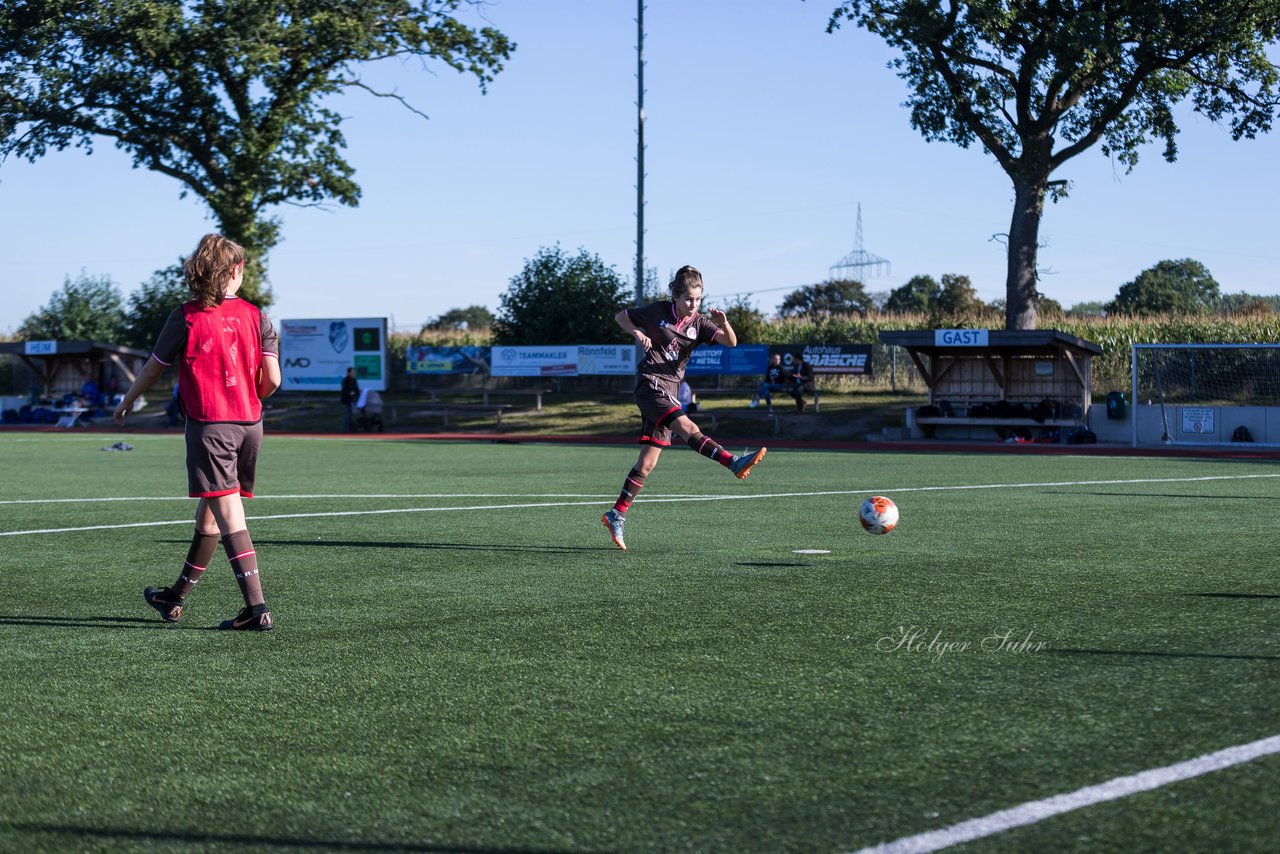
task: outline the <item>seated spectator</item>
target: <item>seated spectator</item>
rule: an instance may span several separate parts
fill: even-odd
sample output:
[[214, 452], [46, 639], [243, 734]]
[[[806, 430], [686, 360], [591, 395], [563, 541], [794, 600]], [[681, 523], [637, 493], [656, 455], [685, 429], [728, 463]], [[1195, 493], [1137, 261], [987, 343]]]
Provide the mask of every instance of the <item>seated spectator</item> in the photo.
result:
[[787, 373], [781, 362], [781, 354], [775, 353], [770, 358], [763, 381], [759, 386], [755, 395], [749, 405], [755, 409], [759, 404], [760, 398], [763, 397], [768, 411], [772, 413], [772, 393], [786, 390]]
[[805, 394], [815, 392], [813, 367], [805, 361], [802, 353], [796, 353], [793, 359], [790, 377], [791, 388], [789, 393], [796, 401], [797, 411], [803, 413], [806, 407]]

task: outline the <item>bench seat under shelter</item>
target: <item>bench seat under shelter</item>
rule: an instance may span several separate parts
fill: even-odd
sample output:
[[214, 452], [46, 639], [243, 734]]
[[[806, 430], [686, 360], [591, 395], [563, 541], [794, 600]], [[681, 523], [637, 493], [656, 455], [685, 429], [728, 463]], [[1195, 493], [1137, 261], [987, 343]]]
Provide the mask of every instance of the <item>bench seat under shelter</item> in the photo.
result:
[[[984, 345], [941, 344], [935, 330], [885, 331], [878, 336], [885, 344], [904, 347], [929, 389], [929, 415], [916, 414], [913, 422], [925, 432], [944, 438], [988, 438], [1014, 427], [1036, 430], [1057, 429], [1060, 440], [1074, 427], [1087, 426], [1092, 395], [1091, 360], [1103, 352], [1097, 344], [1056, 330], [1029, 330], [987, 331]], [[1034, 417], [1010, 416], [991, 411], [1002, 401], [1024, 405], [1028, 411], [1046, 401], [1055, 402], [1058, 414], [1045, 418], [1043, 410]]]

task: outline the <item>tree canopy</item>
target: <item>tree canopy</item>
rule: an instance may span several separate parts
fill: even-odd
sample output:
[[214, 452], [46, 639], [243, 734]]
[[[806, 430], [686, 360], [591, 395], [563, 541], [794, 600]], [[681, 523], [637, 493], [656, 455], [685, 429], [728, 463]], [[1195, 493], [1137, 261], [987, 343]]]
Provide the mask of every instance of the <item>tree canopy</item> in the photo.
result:
[[929, 275], [915, 275], [901, 286], [891, 291], [882, 308], [887, 314], [928, 313], [941, 292], [941, 286]]
[[117, 344], [125, 323], [123, 302], [119, 289], [108, 276], [93, 276], [83, 272], [75, 280], [67, 276], [62, 288], [52, 294], [48, 303], [27, 317], [18, 328], [18, 338], [26, 340], [91, 340]]
[[788, 294], [778, 308], [781, 317], [859, 313], [864, 315], [873, 303], [862, 282], [846, 279], [832, 279], [821, 283], [802, 287]]
[[1105, 304], [1101, 301], [1084, 301], [1072, 305], [1065, 313], [1067, 317], [1101, 317], [1105, 316], [1106, 312]]
[[715, 306], [724, 311], [729, 322], [740, 341], [759, 343], [766, 339], [770, 325], [768, 320], [746, 295], [738, 295], [728, 302]]
[[580, 248], [575, 256], [568, 256], [558, 245], [551, 247], [544, 247], [531, 259], [527, 259], [521, 272], [512, 278], [508, 290], [502, 295], [493, 333], [494, 344], [533, 345], [576, 343], [601, 343], [617, 340], [622, 334], [613, 317], [632, 302], [634, 292], [614, 268], [605, 265], [599, 257]]
[[147, 350], [153, 347], [165, 322], [173, 310], [192, 297], [192, 293], [187, 286], [183, 267], [180, 261], [164, 269], [156, 271], [150, 279], [129, 295], [121, 335], [121, 344]]
[[1221, 289], [1206, 267], [1198, 261], [1191, 259], [1163, 260], [1143, 271], [1133, 280], [1121, 286], [1116, 297], [1106, 308], [1109, 314], [1130, 314], [1137, 315], [1171, 313], [1200, 314], [1214, 312], [1219, 302]]
[[361, 192], [343, 155], [342, 118], [324, 99], [353, 88], [404, 101], [394, 93], [377, 91], [360, 78], [360, 66], [383, 59], [435, 61], [478, 78], [482, 90], [502, 68], [515, 45], [493, 27], [467, 27], [452, 15], [468, 0], [362, 0], [358, 3], [303, 0], [217, 2], [213, 0], [17, 0], [0, 5], [0, 157], [19, 156], [34, 162], [48, 151], [75, 146], [91, 151], [96, 140], [107, 139], [131, 155], [136, 166], [169, 175], [207, 204], [221, 232], [244, 245], [249, 255], [243, 296], [266, 305], [270, 295], [262, 289], [266, 253], [279, 241], [280, 220], [272, 213], [277, 205], [357, 204]]
[[1265, 53], [1280, 29], [1280, 0], [1219, 0], [1203, 2], [1060, 0], [1048, 3], [1019, 0], [930, 1], [926, 0], [848, 0], [834, 10], [827, 29], [831, 33], [848, 20], [877, 35], [902, 53], [891, 64], [909, 86], [910, 123], [929, 141], [948, 141], [966, 148], [977, 141], [1013, 182], [1014, 204], [1007, 240], [1006, 328], [1036, 328], [1039, 230], [1045, 198], [1065, 197], [1067, 183], [1050, 177], [1073, 157], [1094, 146], [1131, 170], [1145, 144], [1162, 140], [1165, 160], [1177, 159], [1175, 105], [1184, 101], [1212, 121], [1227, 123], [1235, 140], [1269, 130], [1277, 104], [1277, 70]]
[[934, 300], [934, 309], [943, 315], [956, 316], [970, 314], [981, 311], [987, 307], [977, 295], [968, 276], [957, 274], [943, 274], [940, 288]]

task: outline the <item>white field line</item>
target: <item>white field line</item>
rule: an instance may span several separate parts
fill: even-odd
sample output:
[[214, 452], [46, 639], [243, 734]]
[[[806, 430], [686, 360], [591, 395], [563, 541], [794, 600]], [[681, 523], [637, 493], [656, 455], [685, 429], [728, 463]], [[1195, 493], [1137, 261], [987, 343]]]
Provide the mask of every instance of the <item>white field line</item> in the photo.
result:
[[[989, 484], [836, 490], [739, 495], [682, 495], [644, 498], [636, 503], [657, 503], [741, 500], [770, 500], [841, 495], [890, 494], [968, 490], [1011, 489], [1221, 481], [1280, 477], [1279, 474], [1264, 474], [1188, 477]], [[317, 512], [248, 516], [247, 520], [254, 521], [417, 513], [498, 510], [590, 506], [615, 496], [610, 494], [583, 501], [549, 501], [520, 503]], [[0, 531], [0, 537], [64, 533], [188, 524], [192, 521], [188, 519], [13, 531]], [[413, 498], [419, 495], [309, 495], [279, 496], [279, 498], [312, 499], [326, 497], [370, 498]], [[48, 499], [48, 503], [78, 501], [177, 500], [172, 498], [152, 499], [132, 499], [124, 498]], [[462, 497], [526, 497], [499, 495], [489, 496], [445, 495], [431, 497], [457, 498]], [[23, 500], [32, 503], [42, 503], [36, 500]]]
[[[600, 494], [567, 493], [563, 494], [549, 493], [531, 497], [526, 493], [428, 493], [408, 494], [404, 493], [356, 494], [344, 494], [255, 495], [254, 501], [289, 499], [298, 500], [329, 499], [405, 499], [438, 498], [454, 499], [467, 498], [519, 498], [528, 497], [551, 498], [601, 498]], [[191, 502], [191, 497], [181, 495], [158, 496], [84, 497], [52, 499], [24, 499], [0, 500], [0, 505], [82, 503], [111, 502], [166, 501]]]
[[1037, 801], [1029, 802], [982, 817], [968, 820], [949, 827], [912, 836], [860, 850], [856, 854], [925, 854], [1035, 823], [1054, 816], [1099, 803], [1114, 800], [1227, 768], [1280, 752], [1280, 734], [1245, 744], [1231, 747], [1168, 766], [1147, 770]]
[[[1059, 486], [1114, 485], [1279, 478], [1278, 474], [1262, 474], [1137, 479], [988, 484], [968, 484], [944, 486], [904, 487], [880, 490], [894, 493], [981, 489], [1035, 488]], [[255, 495], [254, 501], [331, 499], [506, 498], [613, 498], [615, 494], [581, 493], [544, 493], [534, 496], [523, 493], [318, 493], [310, 494]], [[161, 496], [76, 497], [70, 498], [0, 500], [0, 506], [7, 505], [113, 502], [168, 501], [190, 502], [191, 497], [179, 495]], [[743, 496], [715, 495], [678, 495], [641, 499], [641, 501], [680, 500], [718, 500], [724, 498], [797, 497], [856, 494], [875, 490], [857, 489]]]

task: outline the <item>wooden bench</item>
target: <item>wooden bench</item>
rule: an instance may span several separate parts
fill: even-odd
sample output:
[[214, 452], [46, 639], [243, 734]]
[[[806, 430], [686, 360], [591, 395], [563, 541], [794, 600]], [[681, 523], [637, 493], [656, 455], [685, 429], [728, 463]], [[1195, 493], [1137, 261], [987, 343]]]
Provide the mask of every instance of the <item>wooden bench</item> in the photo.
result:
[[[695, 398], [705, 396], [737, 395], [749, 399], [755, 397], [755, 387], [750, 388], [736, 389], [711, 388], [707, 389], [692, 388]], [[815, 386], [811, 389], [806, 389], [806, 394], [811, 396], [813, 400], [813, 409], [815, 413], [820, 411], [820, 390]], [[774, 397], [783, 396], [792, 399], [789, 392], [784, 390], [774, 393]]]
[[913, 422], [917, 425], [924, 426], [958, 428], [978, 428], [1023, 427], [1031, 429], [1042, 428], [1059, 430], [1058, 442], [1064, 442], [1068, 431], [1076, 426], [1087, 425], [1085, 417], [1075, 418], [1046, 418], [1039, 421], [1031, 417], [963, 416], [922, 416], [916, 415]]
[[917, 416], [915, 422], [920, 425], [979, 426], [1000, 426], [1049, 427], [1073, 427], [1084, 423], [1083, 419], [1052, 419], [1048, 418], [1041, 421], [1029, 418], [965, 417], [929, 416], [921, 417]]
[[550, 389], [484, 389], [482, 393], [482, 401], [484, 405], [488, 405], [490, 401], [490, 396], [533, 396], [535, 401], [535, 411], [542, 411], [542, 401], [543, 395], [550, 392]]
[[534, 410], [540, 412], [543, 408], [543, 395], [549, 393], [551, 389], [483, 389], [479, 390], [460, 388], [447, 390], [437, 389], [424, 389], [418, 393], [427, 395], [431, 404], [440, 404], [443, 395], [473, 395], [478, 391], [481, 396], [481, 406], [491, 406], [490, 396], [532, 396], [534, 400]]
[[387, 423], [395, 424], [399, 418], [410, 419], [420, 417], [432, 417], [439, 416], [442, 420], [442, 427], [448, 427], [450, 415], [464, 415], [470, 413], [482, 413], [494, 415], [496, 427], [501, 428], [503, 412], [514, 407], [510, 404], [490, 404], [437, 403], [428, 405], [398, 404], [387, 404], [382, 407], [387, 419]]

